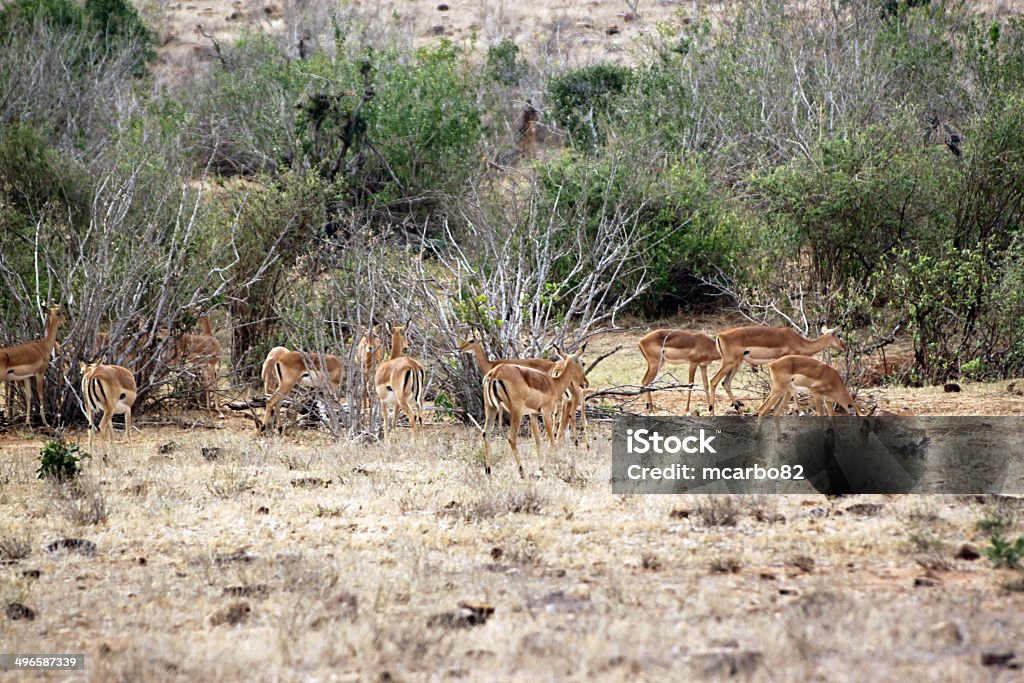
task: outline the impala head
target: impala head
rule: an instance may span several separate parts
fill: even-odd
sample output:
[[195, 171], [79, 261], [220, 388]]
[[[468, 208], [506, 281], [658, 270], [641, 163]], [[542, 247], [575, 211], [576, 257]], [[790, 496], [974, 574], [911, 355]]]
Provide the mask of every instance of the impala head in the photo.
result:
[[570, 380], [582, 388], [589, 388], [589, 383], [581, 365], [580, 360], [586, 348], [586, 344], [584, 344], [574, 353], [567, 356], [556, 346], [555, 349], [559, 359], [554, 368], [554, 377], [560, 377], [564, 373], [570, 373]]
[[403, 326], [397, 326], [392, 329], [392, 354], [404, 354], [409, 347], [408, 340], [405, 334], [406, 328]]
[[470, 335], [463, 341], [458, 344], [458, 350], [462, 353], [472, 353], [476, 347], [482, 348], [482, 343], [477, 339], [476, 335]]
[[90, 379], [92, 375], [96, 369], [101, 363], [100, 361], [96, 361], [88, 364], [80, 361], [80, 372], [84, 379]]
[[821, 336], [827, 340], [827, 348], [833, 349], [840, 352], [845, 352], [845, 347], [838, 334], [840, 328], [838, 326], [831, 328], [827, 328], [824, 324], [821, 329]]
[[59, 326], [67, 322], [68, 320], [66, 313], [62, 305], [50, 303], [47, 307], [48, 315], [48, 321], [51, 321], [54, 325]]

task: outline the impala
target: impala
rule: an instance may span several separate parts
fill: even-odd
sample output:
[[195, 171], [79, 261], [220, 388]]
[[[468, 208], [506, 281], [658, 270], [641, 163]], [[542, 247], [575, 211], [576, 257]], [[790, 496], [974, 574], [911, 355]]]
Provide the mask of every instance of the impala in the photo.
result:
[[[460, 352], [473, 355], [482, 374], [485, 375], [498, 365], [509, 364], [531, 368], [550, 375], [556, 372], [560, 373], [565, 365], [562, 361], [554, 361], [544, 358], [506, 359], [490, 359], [480, 341], [471, 336], [457, 346]], [[587, 425], [583, 389], [590, 386], [585, 374], [579, 373], [568, 388], [565, 403], [559, 419], [559, 427], [557, 438], [561, 439], [565, 433], [567, 424], [571, 422], [577, 444], [582, 430], [586, 444], [585, 434]], [[576, 423], [576, 412], [579, 407], [581, 417], [579, 430]], [[530, 414], [529, 418], [533, 429], [534, 416]]]
[[812, 356], [827, 348], [843, 352], [846, 348], [836, 334], [837, 328], [826, 329], [823, 325], [821, 336], [815, 340], [808, 340], [790, 328], [755, 326], [728, 329], [717, 336], [717, 347], [722, 359], [722, 366], [711, 379], [709, 391], [709, 410], [714, 413], [718, 383], [724, 378], [723, 385], [733, 405], [742, 405], [735, 398], [731, 389], [732, 381], [744, 361], [752, 365], [762, 365], [787, 355]]
[[290, 351], [282, 347], [275, 347], [264, 363], [263, 372], [265, 387], [274, 386], [269, 391], [262, 425], [257, 425], [257, 431], [262, 433], [271, 426], [276, 406], [299, 384], [309, 387], [326, 387], [333, 397], [337, 397], [341, 388], [343, 365], [338, 357], [330, 354], [309, 354], [297, 351]]
[[[707, 369], [711, 362], [722, 358], [713, 339], [701, 333], [680, 330], [658, 329], [647, 334], [639, 340], [639, 348], [647, 363], [647, 370], [642, 381], [642, 386], [646, 387], [655, 379], [663, 364], [676, 364], [689, 363], [688, 382], [690, 386], [687, 397], [686, 412], [689, 413], [696, 370], [700, 367], [705, 393], [709, 393]], [[652, 390], [646, 392], [648, 410], [653, 408]]]
[[198, 369], [203, 385], [202, 392], [204, 396], [206, 408], [209, 413], [215, 410], [222, 415], [219, 408], [216, 394], [218, 370], [221, 354], [221, 345], [214, 335], [209, 320], [207, 316], [201, 316], [199, 322], [202, 330], [201, 334], [184, 334], [178, 339], [176, 359], [187, 367]]
[[838, 404], [847, 414], [862, 415], [837, 371], [825, 363], [805, 355], [786, 355], [769, 364], [771, 392], [758, 411], [758, 424], [767, 413], [774, 414], [790, 395], [796, 393], [798, 389], [806, 389], [811, 393], [817, 414], [831, 416], [835, 414], [833, 404]]
[[[488, 433], [496, 415], [503, 409], [511, 415], [508, 441], [522, 478], [526, 478], [518, 449], [518, 433], [523, 415], [541, 415], [550, 444], [553, 449], [555, 444], [553, 428], [556, 413], [562, 405], [564, 394], [574, 380], [583, 373], [578, 361], [585, 347], [581, 347], [576, 353], [566, 358], [564, 371], [553, 376], [531, 368], [509, 364], [496, 365], [486, 374], [483, 380], [485, 419], [483, 430], [485, 453], [485, 471], [489, 476], [491, 471]], [[535, 421], [531, 420], [531, 427], [536, 445], [539, 464], [541, 459], [540, 433]]]
[[275, 364], [280, 355], [290, 350], [283, 346], [278, 346], [271, 349], [262, 365], [261, 375], [264, 385], [264, 395], [267, 399], [276, 391], [279, 385], [278, 375], [276, 369]]
[[101, 439], [106, 432], [110, 444], [114, 442], [112, 418], [116, 414], [123, 414], [129, 445], [132, 443], [131, 432], [132, 427], [131, 412], [137, 393], [136, 381], [130, 371], [121, 366], [96, 363], [89, 364], [81, 363], [82, 384], [81, 385], [83, 402], [88, 422], [88, 446], [92, 449], [93, 417], [95, 412], [103, 412], [99, 428]]
[[383, 349], [380, 334], [380, 323], [374, 325], [363, 334], [357, 346], [357, 356], [361, 365], [364, 384], [363, 388], [362, 405], [365, 409], [370, 407], [373, 391], [375, 369], [383, 357]]
[[[45, 373], [49, 365], [51, 356], [56, 344], [56, 337], [59, 326], [67, 320], [60, 306], [49, 306], [45, 337], [12, 347], [0, 349], [0, 381], [11, 383], [19, 381], [23, 382], [26, 399], [26, 425], [31, 424], [32, 386], [31, 381], [34, 377], [38, 398], [40, 415], [43, 425], [49, 427], [45, 411]], [[10, 405], [10, 393], [8, 393], [8, 410]]]
[[403, 355], [409, 346], [402, 327], [395, 327], [392, 336], [392, 345], [390, 358], [377, 366], [374, 378], [375, 391], [381, 403], [381, 408], [384, 425], [384, 441], [388, 440], [389, 430], [388, 426], [389, 408], [393, 409], [392, 431], [397, 428], [398, 415], [400, 408], [409, 419], [411, 431], [415, 437], [417, 420], [423, 427], [423, 400], [425, 389], [425, 374], [422, 365], [414, 359]]

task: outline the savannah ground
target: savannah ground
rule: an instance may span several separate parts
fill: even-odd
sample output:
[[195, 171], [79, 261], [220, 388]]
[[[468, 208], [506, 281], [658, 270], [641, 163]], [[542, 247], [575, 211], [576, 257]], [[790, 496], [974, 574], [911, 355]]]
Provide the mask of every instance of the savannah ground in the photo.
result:
[[[966, 381], [964, 377], [1019, 377], [1019, 311], [1024, 310], [1024, 242], [1002, 242], [1022, 225], [1024, 74], [1008, 20], [1001, 39], [918, 14], [908, 33], [887, 31], [864, 3], [793, 2], [797, 10], [859, 6], [862, 34], [820, 12], [801, 24], [772, 2], [497, 2], [354, 0], [339, 7], [345, 35], [332, 34], [333, 1], [177, 0], [134, 4], [156, 35], [152, 62], [129, 35], [71, 35], [28, 21], [0, 55], [21, 90], [0, 102], [0, 288], [2, 347], [37, 334], [39, 298], [53, 294], [74, 310], [59, 336], [70, 371], [52, 365], [46, 381], [51, 410], [77, 421], [77, 360], [95, 360], [97, 331], [111, 331], [129, 346], [162, 328], [187, 331], [185, 311], [211, 312], [224, 350], [220, 384], [226, 399], [252, 394], [240, 381], [278, 343], [352, 356], [361, 325], [417, 319], [413, 350], [449, 398], [467, 384], [451, 373], [452, 341], [479, 323], [494, 354], [584, 336], [590, 323], [564, 320], [536, 303], [577, 287], [488, 245], [530, 247], [542, 236], [571, 245], [541, 264], [600, 262], [597, 293], [639, 270], [661, 274], [649, 294], [688, 309], [674, 276], [711, 258], [765, 264], [735, 286], [782, 302], [795, 291], [808, 294], [808, 319], [846, 324], [852, 343], [870, 344], [907, 320], [889, 356], [913, 357], [911, 333], [926, 339], [932, 378], [951, 367], [962, 392], [851, 383], [862, 405], [926, 415], [1020, 415], [1024, 380]], [[247, 416], [150, 409], [139, 413], [133, 446], [94, 447], [79, 481], [59, 487], [35, 477], [46, 433], [11, 419], [0, 428], [0, 651], [85, 654], [83, 673], [0, 673], [0, 681], [505, 680], [1020, 681], [1024, 608], [1022, 571], [992, 568], [988, 524], [1007, 519], [1006, 537], [1021, 537], [1024, 501], [1008, 496], [614, 496], [611, 492], [610, 424], [593, 421], [590, 449], [559, 445], [539, 477], [531, 438], [521, 438], [528, 477], [519, 479], [504, 441], [496, 440], [494, 477], [484, 476], [480, 434], [462, 423], [434, 419], [417, 439], [403, 427], [390, 445], [293, 428], [281, 436], [257, 437]], [[591, 341], [584, 362], [623, 344], [590, 374], [591, 390], [638, 382], [645, 369], [635, 341], [656, 324], [648, 320]], [[585, 100], [557, 121], [553, 83], [621, 74], [578, 67], [636, 66], [637, 87]], [[858, 265], [844, 281], [803, 268], [811, 244], [826, 256], [850, 244], [868, 255], [869, 290], [850, 285], [837, 305], [834, 284], [862, 283]], [[370, 133], [339, 150], [335, 135], [312, 135], [315, 106], [331, 102], [329, 125], [354, 124], [359, 93], [384, 105], [363, 110]], [[664, 253], [609, 262], [603, 246], [658, 238], [662, 227], [683, 240]], [[558, 214], [550, 200], [577, 186], [605, 188], [620, 176], [631, 180], [612, 205], [590, 206], [583, 191]], [[536, 148], [517, 160], [517, 121], [528, 98], [541, 110]], [[751, 22], [700, 42], [701, 19], [740, 5]], [[766, 394], [764, 376], [744, 369], [734, 387], [752, 410]], [[665, 322], [713, 334], [740, 321], [717, 314]], [[434, 246], [451, 238], [459, 246], [422, 259], [417, 228], [430, 223]], [[1000, 21], [1023, 10], [1021, 0], [970, 3]], [[685, 393], [657, 393], [657, 414], [681, 414]], [[377, 56], [371, 90], [356, 76], [367, 48]], [[567, 132], [596, 103], [610, 106], [593, 126]], [[501, 275], [443, 291], [457, 272]], [[913, 237], [874, 254], [897, 223]], [[459, 608], [459, 603], [494, 608], [486, 623]], [[58, 436], [85, 444], [80, 421]], [[176, 380], [137, 368], [139, 383]], [[438, 117], [424, 91], [454, 107]], [[346, 155], [335, 179], [315, 175]], [[661, 209], [629, 229], [641, 206]], [[320, 53], [302, 60], [307, 31]], [[524, 218], [514, 206], [541, 207]]]
[[[957, 557], [962, 545], [987, 546], [978, 520], [1024, 515], [1021, 499], [976, 496], [617, 496], [610, 494], [610, 427], [593, 423], [591, 449], [562, 445], [550, 456], [543, 476], [519, 479], [504, 442], [491, 480], [483, 473], [480, 435], [459, 423], [434, 421], [418, 439], [402, 428], [392, 444], [339, 442], [309, 429], [258, 439], [249, 420], [234, 414], [220, 423], [197, 411], [173, 416], [182, 426], [166, 426], [168, 415], [143, 415], [131, 449], [124, 442], [88, 460], [77, 499], [36, 478], [41, 434], [13, 427], [0, 437], [0, 544], [23, 547], [28, 555], [0, 566], [0, 602], [27, 605], [36, 618], [0, 621], [4, 652], [85, 653], [85, 672], [39, 675], [38, 679], [108, 680], [705, 680], [1015, 680], [1021, 670], [982, 665], [983, 657], [1019, 651], [1024, 613], [1021, 573]], [[605, 381], [634, 382], [644, 368], [629, 333], [594, 341], [594, 353], [627, 344], [593, 372]], [[1024, 401], [998, 385], [967, 384], [954, 400], [968, 412], [1020, 414]], [[935, 401], [933, 389], [880, 389], [890, 400], [924, 414], [960, 412]], [[463, 601], [488, 603], [495, 613], [482, 625], [456, 629], [444, 619]], [[95, 542], [95, 554], [45, 548], [63, 537]], [[531, 440], [523, 439], [528, 473], [537, 467]]]

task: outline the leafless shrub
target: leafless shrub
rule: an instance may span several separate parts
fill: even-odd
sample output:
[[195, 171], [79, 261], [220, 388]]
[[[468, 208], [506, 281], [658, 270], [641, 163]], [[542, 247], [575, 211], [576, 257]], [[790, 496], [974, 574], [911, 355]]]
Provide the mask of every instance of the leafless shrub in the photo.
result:
[[53, 509], [64, 518], [77, 525], [97, 525], [106, 522], [110, 514], [110, 510], [106, 496], [99, 482], [89, 476], [80, 476], [71, 482], [50, 485], [51, 493], [50, 502]]
[[711, 527], [720, 526], [735, 526], [741, 510], [734, 496], [728, 495], [708, 495], [693, 509], [701, 519], [705, 526]]
[[0, 534], [0, 560], [17, 560], [27, 558], [31, 553], [32, 546], [31, 539], [31, 535], [27, 529], [23, 528], [21, 529], [9, 529]]
[[739, 573], [743, 565], [742, 561], [737, 557], [729, 555], [720, 555], [712, 560], [709, 565], [709, 569], [712, 573], [723, 574], [732, 574]]
[[455, 516], [466, 521], [475, 521], [492, 518], [508, 514], [527, 514], [540, 515], [551, 502], [547, 496], [539, 491], [533, 484], [520, 487], [509, 486], [494, 490], [486, 491], [468, 503], [454, 501], [439, 510], [438, 514]]
[[229, 499], [254, 488], [256, 484], [256, 475], [237, 463], [229, 466], [216, 469], [210, 480], [206, 485], [207, 490], [216, 497], [224, 499]]

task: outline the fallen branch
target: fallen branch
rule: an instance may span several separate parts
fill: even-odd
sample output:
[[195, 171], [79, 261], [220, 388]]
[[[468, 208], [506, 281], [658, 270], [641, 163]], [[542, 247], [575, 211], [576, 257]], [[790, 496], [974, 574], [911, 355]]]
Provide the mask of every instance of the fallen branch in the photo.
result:
[[[650, 391], [663, 391], [675, 389], [691, 389], [697, 387], [697, 384], [678, 383], [680, 384], [659, 385], [653, 384], [646, 387], [635, 385], [620, 385], [608, 388], [585, 396], [585, 400], [589, 400], [600, 397], [609, 396], [639, 396]], [[627, 389], [631, 387], [637, 387], [636, 390]]]

